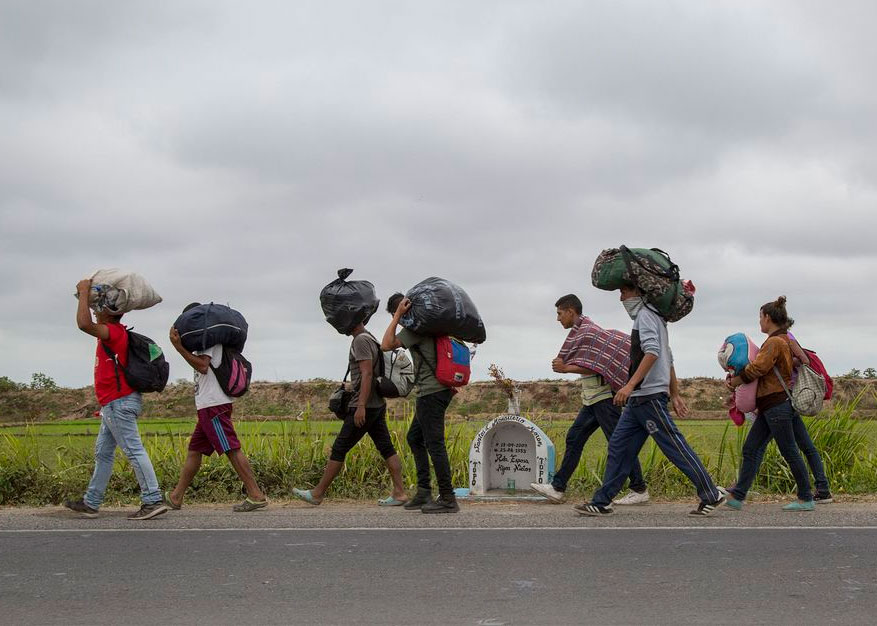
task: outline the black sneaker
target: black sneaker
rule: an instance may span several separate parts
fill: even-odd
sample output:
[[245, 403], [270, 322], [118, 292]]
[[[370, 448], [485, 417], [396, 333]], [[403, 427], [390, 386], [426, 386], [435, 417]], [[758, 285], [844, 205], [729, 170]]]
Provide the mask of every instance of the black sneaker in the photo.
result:
[[718, 507], [725, 503], [727, 498], [725, 490], [720, 490], [720, 499], [711, 503], [701, 502], [696, 509], [689, 512], [690, 516], [706, 517], [712, 515]]
[[421, 512], [425, 514], [440, 513], [457, 513], [460, 509], [455, 497], [451, 496], [440, 496], [432, 501], [425, 504], [421, 507]]
[[827, 504], [833, 502], [833, 498], [831, 492], [825, 492], [823, 493], [816, 493], [813, 498], [814, 503], [819, 504]]
[[98, 517], [98, 510], [92, 508], [86, 504], [85, 504], [83, 499], [81, 499], [76, 501], [70, 500], [65, 501], [64, 506], [69, 509], [80, 514], [81, 517], [88, 518], [94, 518]]
[[604, 516], [613, 514], [614, 510], [611, 505], [607, 506], [601, 506], [589, 503], [582, 503], [573, 507], [578, 514], [584, 516]]
[[422, 507], [432, 501], [432, 491], [418, 488], [416, 495], [403, 505], [404, 510], [421, 510]]
[[126, 519], [133, 520], [147, 520], [168, 512], [168, 506], [161, 502], [150, 504], [143, 504], [138, 511], [129, 515]]

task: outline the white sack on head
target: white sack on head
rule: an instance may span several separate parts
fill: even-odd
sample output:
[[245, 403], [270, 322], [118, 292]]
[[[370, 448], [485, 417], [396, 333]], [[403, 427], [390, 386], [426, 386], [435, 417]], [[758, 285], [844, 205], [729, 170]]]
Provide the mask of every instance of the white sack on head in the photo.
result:
[[138, 274], [113, 268], [96, 271], [92, 277], [92, 286], [88, 305], [96, 311], [105, 311], [115, 314], [121, 314], [136, 310], [149, 308], [161, 302], [162, 298], [142, 276]]

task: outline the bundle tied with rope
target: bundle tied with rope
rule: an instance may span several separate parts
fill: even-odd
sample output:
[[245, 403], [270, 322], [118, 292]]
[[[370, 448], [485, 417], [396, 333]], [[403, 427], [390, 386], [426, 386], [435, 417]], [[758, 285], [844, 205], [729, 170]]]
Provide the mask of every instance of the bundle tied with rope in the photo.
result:
[[656, 248], [630, 248], [623, 245], [618, 248], [606, 249], [602, 251], [595, 261], [591, 274], [592, 284], [599, 289], [611, 291], [619, 289], [624, 286], [633, 286], [639, 289], [648, 305], [652, 308], [668, 322], [676, 322], [690, 313], [693, 309], [695, 288], [691, 281], [681, 279], [679, 268], [663, 250]]

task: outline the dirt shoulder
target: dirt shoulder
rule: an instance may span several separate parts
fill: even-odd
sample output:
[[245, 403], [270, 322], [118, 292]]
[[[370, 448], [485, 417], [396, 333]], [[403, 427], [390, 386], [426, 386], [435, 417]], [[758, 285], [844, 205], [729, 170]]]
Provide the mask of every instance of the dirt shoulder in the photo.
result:
[[782, 511], [781, 504], [789, 499], [748, 503], [741, 512], [722, 507], [711, 518], [694, 518], [687, 515], [695, 502], [656, 502], [643, 506], [619, 508], [617, 513], [609, 517], [585, 518], [575, 513], [571, 504], [554, 505], [543, 502], [462, 502], [461, 513], [450, 515], [426, 515], [397, 508], [378, 507], [375, 503], [348, 501], [328, 501], [317, 507], [294, 501], [274, 501], [268, 509], [248, 514], [234, 514], [230, 504], [185, 506], [181, 511], [173, 511], [147, 522], [131, 522], [124, 517], [135, 508], [105, 507], [98, 519], [82, 519], [62, 507], [0, 507], [0, 532], [41, 531], [177, 530], [182, 531], [236, 529], [268, 530], [273, 529], [325, 529], [329, 528], [390, 529], [445, 528], [451, 529], [550, 528], [720, 528], [759, 527], [770, 528], [807, 527], [877, 527], [877, 496], [862, 497], [841, 497], [837, 503], [818, 506], [816, 511], [807, 513], [790, 513]]

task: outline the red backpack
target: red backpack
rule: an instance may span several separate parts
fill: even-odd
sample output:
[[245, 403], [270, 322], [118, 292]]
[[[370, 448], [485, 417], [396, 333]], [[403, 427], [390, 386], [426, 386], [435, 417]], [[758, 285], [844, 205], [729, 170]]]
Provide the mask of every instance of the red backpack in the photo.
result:
[[826, 390], [824, 400], [830, 400], [833, 392], [833, 381], [819, 357], [811, 350], [802, 348], [809, 360], [809, 365], [812, 369], [823, 377], [826, 386]]
[[436, 337], [435, 344], [437, 358], [435, 374], [438, 381], [448, 387], [462, 387], [469, 383], [471, 372], [470, 364], [471, 356], [469, 348], [462, 342], [451, 336]]

